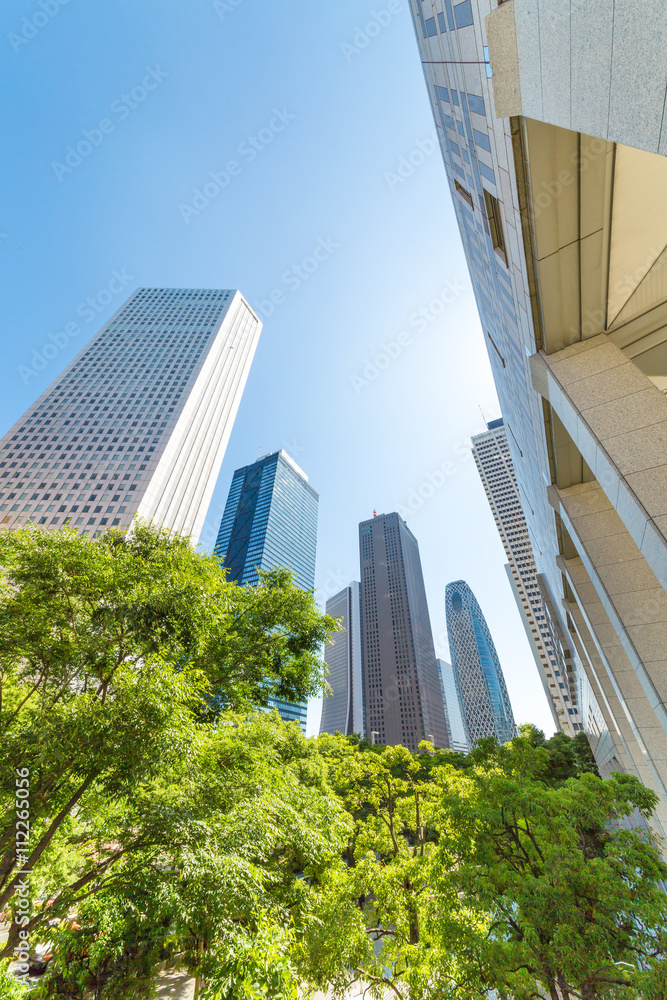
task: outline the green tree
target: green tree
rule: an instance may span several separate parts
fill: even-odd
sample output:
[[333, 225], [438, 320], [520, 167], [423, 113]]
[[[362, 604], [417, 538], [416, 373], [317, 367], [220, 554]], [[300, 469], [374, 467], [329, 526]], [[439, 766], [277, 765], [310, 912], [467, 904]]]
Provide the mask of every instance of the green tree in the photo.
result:
[[[358, 747], [325, 737], [320, 739], [323, 755], [330, 760], [333, 784], [345, 802], [354, 822], [342, 861], [330, 867], [322, 879], [309, 930], [301, 945], [303, 974], [324, 989], [331, 984], [337, 996], [343, 996], [352, 978], [367, 985], [370, 996], [384, 997], [389, 989], [400, 1000], [408, 997], [411, 974], [430, 960], [434, 942], [431, 925], [424, 918], [429, 906], [428, 863], [437, 843], [432, 818], [441, 794], [434, 778], [432, 746], [423, 743], [423, 753], [413, 754], [404, 747]], [[441, 762], [457, 755], [440, 754]]]
[[[455, 947], [468, 970], [476, 970], [484, 984], [518, 1000], [540, 997], [542, 987], [553, 1000], [660, 996], [655, 991], [664, 981], [667, 952], [667, 900], [661, 884], [667, 876], [667, 867], [661, 862], [656, 838], [640, 823], [648, 819], [655, 805], [655, 796], [631, 775], [617, 774], [604, 781], [588, 771], [555, 785], [549, 777], [548, 752], [520, 739], [504, 746], [493, 767], [457, 772], [444, 769], [437, 778], [443, 793], [435, 821], [439, 845], [430, 860], [429, 880], [437, 895], [442, 892], [458, 901], [445, 920], [432, 913], [440, 927], [441, 947]], [[418, 996], [430, 996], [427, 983], [420, 975]], [[457, 982], [450, 995], [468, 996]]]
[[4, 1000], [27, 1000], [27, 995], [26, 988], [12, 973], [8, 971], [7, 962], [0, 962], [0, 997]]
[[645, 825], [656, 798], [635, 779], [623, 774], [604, 781], [590, 771], [590, 761], [559, 739], [547, 741], [533, 730], [505, 745], [486, 740], [467, 758], [452, 762], [446, 754], [411, 754], [402, 748], [359, 749], [320, 738], [323, 756], [331, 761], [333, 782], [355, 821], [343, 862], [330, 868], [322, 879], [312, 927], [301, 944], [304, 973], [324, 988], [329, 982], [341, 998], [352, 977], [369, 985], [371, 995], [382, 997], [388, 991], [409, 1000], [486, 1000], [493, 988], [502, 999], [527, 1000], [548, 994], [553, 1000], [656, 999], [664, 995], [667, 975], [667, 900], [662, 887], [667, 871], [660, 859], [658, 844]]
[[[265, 705], [272, 695], [299, 701], [322, 688], [324, 670], [319, 651], [336, 623], [318, 611], [312, 596], [296, 588], [285, 570], [264, 574], [257, 588], [242, 588], [228, 582], [216, 559], [195, 553], [187, 540], [140, 524], [126, 535], [110, 532], [93, 542], [70, 531], [46, 532], [35, 528], [0, 535], [0, 566], [4, 567], [0, 595], [0, 909], [12, 908], [20, 870], [32, 870], [32, 897], [56, 902], [33, 913], [29, 927], [34, 931], [49, 917], [60, 914], [105, 883], [121, 860], [131, 868], [131, 859], [151, 847], [157, 834], [147, 809], [140, 823], [135, 807], [160, 778], [189, 756], [223, 709]], [[29, 772], [30, 847], [25, 858], [16, 857], [15, 845], [18, 769]], [[13, 925], [4, 953], [12, 952], [18, 928]]]
[[[297, 727], [267, 713], [248, 719], [223, 714], [219, 726], [202, 726], [195, 744], [124, 806], [125, 834], [120, 814], [112, 824], [119, 838], [143, 829], [145, 840], [134, 852], [126, 852], [96, 889], [95, 895], [78, 906], [79, 931], [54, 931], [57, 974], [45, 994], [58, 996], [66, 984], [73, 997], [85, 996], [86, 989], [97, 989], [96, 1000], [143, 995], [139, 988], [150, 991], [158, 959], [171, 956], [197, 977], [197, 996], [206, 982], [205, 997], [236, 997], [234, 983], [246, 982], [249, 990], [269, 976], [286, 989], [296, 988], [290, 956], [293, 944], [302, 933], [315, 888], [323, 873], [341, 856], [349, 823], [340, 801], [330, 789], [316, 743], [306, 740]], [[271, 966], [282, 955], [280, 974]]]

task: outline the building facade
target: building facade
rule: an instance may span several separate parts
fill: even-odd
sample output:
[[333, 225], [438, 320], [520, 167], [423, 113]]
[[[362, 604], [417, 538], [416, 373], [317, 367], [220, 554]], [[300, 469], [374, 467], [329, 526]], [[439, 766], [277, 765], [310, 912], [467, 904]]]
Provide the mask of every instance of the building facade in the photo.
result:
[[572, 737], [582, 730], [578, 709], [579, 699], [573, 667], [568, 671], [567, 652], [572, 660], [571, 647], [563, 647], [541, 595], [535, 561], [515, 475], [503, 420], [489, 422], [487, 431], [472, 437], [473, 454], [508, 560], [506, 571], [557, 729]]
[[635, 774], [659, 796], [655, 827], [667, 831], [667, 400], [667, 146], [665, 57], [667, 7], [624, 3], [589, 4], [571, 0], [463, 0], [409, 0], [426, 82], [502, 411], [544, 601], [577, 655], [587, 705], [579, 713], [602, 773], [621, 768]]
[[326, 614], [340, 620], [342, 630], [332, 636], [332, 642], [325, 647], [324, 659], [329, 671], [328, 681], [332, 690], [323, 700], [320, 733], [335, 733], [364, 735], [363, 704], [363, 681], [361, 655], [361, 630], [360, 583], [354, 582], [326, 601]]
[[415, 751], [420, 741], [427, 739], [439, 747], [448, 747], [448, 736], [425, 589], [417, 540], [397, 512], [373, 517], [359, 525], [361, 576], [361, 625], [366, 737], [374, 742], [387, 745], [402, 745]]
[[109, 526], [126, 530], [137, 515], [198, 541], [261, 330], [261, 324], [238, 291], [140, 288], [133, 294], [0, 441], [0, 524], [9, 530], [30, 522], [49, 528], [73, 527], [83, 535], [95, 535]]
[[437, 659], [437, 664], [448, 730], [450, 748], [458, 752], [467, 753], [469, 749], [459, 694], [457, 688], [455, 674], [452, 665], [441, 659]]
[[[295, 585], [311, 592], [314, 588], [317, 535], [318, 495], [308, 481], [308, 477], [283, 449], [261, 457], [251, 465], [235, 470], [214, 550], [228, 572], [228, 578], [242, 585], [256, 585], [259, 581], [259, 570], [269, 570], [283, 566], [293, 571]], [[305, 733], [308, 704], [293, 704], [276, 700], [271, 702], [286, 721], [297, 721]]]
[[470, 587], [460, 579], [447, 585], [445, 597], [447, 628], [452, 664], [460, 697], [468, 745], [472, 748], [482, 737], [494, 737], [501, 743], [509, 741], [518, 734], [501, 666], [490, 631], [480, 607]]

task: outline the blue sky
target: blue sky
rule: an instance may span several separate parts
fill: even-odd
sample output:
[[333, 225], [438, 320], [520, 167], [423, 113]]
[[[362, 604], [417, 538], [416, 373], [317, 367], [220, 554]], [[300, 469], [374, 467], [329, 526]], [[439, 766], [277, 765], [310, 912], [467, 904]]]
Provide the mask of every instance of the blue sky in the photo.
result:
[[[288, 449], [320, 494], [317, 588], [324, 597], [358, 576], [357, 524], [377, 511], [409, 510], [408, 524], [419, 538], [436, 646], [445, 658], [444, 586], [463, 577], [476, 593], [496, 641], [518, 721], [532, 721], [553, 732], [553, 724], [504, 569], [504, 554], [467, 443], [499, 411], [440, 156], [406, 0], [339, 0], [334, 4], [264, 0], [190, 0], [186, 3], [86, 0], [15, 0], [0, 13], [3, 88], [13, 96], [4, 111], [2, 161], [6, 197], [0, 218], [3, 360], [0, 429], [3, 434], [136, 286], [236, 287], [266, 316], [264, 328], [207, 521], [205, 544], [212, 545], [234, 469], [279, 446]], [[313, 704], [308, 726], [317, 729], [320, 706]]]

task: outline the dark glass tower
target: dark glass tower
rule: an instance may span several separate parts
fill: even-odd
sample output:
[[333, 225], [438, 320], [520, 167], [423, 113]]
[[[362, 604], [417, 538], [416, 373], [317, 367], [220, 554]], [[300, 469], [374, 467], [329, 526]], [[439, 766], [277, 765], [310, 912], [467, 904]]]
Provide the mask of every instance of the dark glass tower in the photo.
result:
[[449, 747], [449, 741], [417, 540], [397, 512], [374, 517], [360, 524], [362, 658], [365, 692], [364, 707], [366, 736], [375, 742], [391, 745], [401, 744], [415, 751], [421, 740], [429, 739], [438, 747]]
[[446, 615], [450, 652], [463, 711], [468, 741], [471, 748], [483, 737], [494, 737], [501, 743], [513, 739], [517, 732], [510, 701], [498, 656], [486, 621], [472, 590], [463, 580], [449, 583], [446, 588]]
[[[309, 483], [308, 478], [284, 450], [260, 457], [255, 463], [237, 470], [234, 474], [214, 551], [228, 571], [228, 578], [242, 585], [255, 585], [258, 581], [258, 570], [268, 570], [283, 566], [293, 570], [296, 585], [305, 590], [314, 590], [317, 531], [318, 495]], [[307, 704], [292, 704], [276, 700], [272, 703], [286, 721], [298, 721], [305, 733]]]

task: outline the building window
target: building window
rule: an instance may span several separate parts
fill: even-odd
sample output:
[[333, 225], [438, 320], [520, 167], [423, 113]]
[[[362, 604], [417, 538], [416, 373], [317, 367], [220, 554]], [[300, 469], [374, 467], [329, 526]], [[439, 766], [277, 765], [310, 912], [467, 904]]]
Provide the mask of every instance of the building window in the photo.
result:
[[483, 191], [493, 248], [501, 258], [506, 265], [507, 263], [507, 258], [505, 241], [499, 202], [496, 198], [492, 195], [484, 188]]
[[474, 210], [474, 205], [473, 200], [471, 196], [467, 190], [460, 185], [458, 181], [454, 181], [456, 192], [469, 204], [470, 208]]
[[471, 0], [464, 0], [464, 2], [454, 5], [454, 12], [455, 21], [457, 29], [474, 24], [471, 4]]

